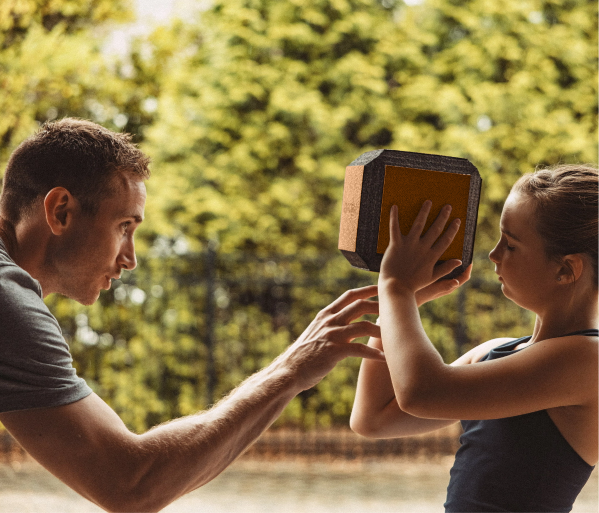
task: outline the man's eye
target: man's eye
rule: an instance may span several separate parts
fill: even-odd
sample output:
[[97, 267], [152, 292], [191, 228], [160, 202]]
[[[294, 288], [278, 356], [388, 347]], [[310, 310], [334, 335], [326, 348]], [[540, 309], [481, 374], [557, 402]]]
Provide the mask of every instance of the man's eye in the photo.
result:
[[127, 230], [131, 223], [130, 222], [126, 222], [121, 225], [123, 229], [124, 232], [127, 232]]

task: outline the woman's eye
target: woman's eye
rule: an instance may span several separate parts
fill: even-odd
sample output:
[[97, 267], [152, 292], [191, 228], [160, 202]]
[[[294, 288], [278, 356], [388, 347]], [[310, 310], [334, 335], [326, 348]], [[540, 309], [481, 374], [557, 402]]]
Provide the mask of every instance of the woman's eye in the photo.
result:
[[502, 239], [500, 239], [500, 243], [502, 240], [507, 250], [510, 251], [514, 251], [516, 248], [512, 246], [509, 245], [507, 238], [503, 235], [502, 234]]

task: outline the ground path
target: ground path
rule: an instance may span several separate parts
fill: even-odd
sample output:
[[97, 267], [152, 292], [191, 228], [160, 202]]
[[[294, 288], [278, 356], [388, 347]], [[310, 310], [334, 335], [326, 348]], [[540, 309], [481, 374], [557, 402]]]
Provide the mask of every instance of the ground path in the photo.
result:
[[[380, 460], [346, 461], [311, 458], [277, 459], [250, 459], [246, 457], [239, 460], [219, 477], [204, 487], [189, 494], [163, 510], [166, 513], [278, 513], [355, 513], [367, 511], [371, 513], [441, 513], [452, 457], [442, 457], [431, 460], [399, 458]], [[102, 510], [76, 494], [34, 462], [26, 462], [0, 465], [0, 512], [7, 513], [98, 513]], [[574, 506], [573, 513], [596, 513], [598, 509], [598, 474], [596, 469]]]

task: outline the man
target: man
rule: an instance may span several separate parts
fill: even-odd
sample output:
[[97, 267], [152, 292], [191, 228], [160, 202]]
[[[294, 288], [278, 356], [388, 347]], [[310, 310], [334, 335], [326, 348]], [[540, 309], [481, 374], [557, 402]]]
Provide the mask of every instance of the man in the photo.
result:
[[[135, 269], [134, 234], [144, 215], [148, 158], [131, 143], [128, 135], [114, 133], [94, 123], [69, 118], [43, 125], [39, 132], [21, 144], [12, 154], [4, 176], [0, 207], [0, 421], [29, 453], [48, 470], [86, 498], [109, 511], [158, 511], [179, 497], [216, 477], [277, 418], [292, 397], [318, 383], [339, 361], [351, 355], [385, 361], [381, 350], [348, 342], [362, 336], [380, 337], [379, 327], [367, 321], [350, 323], [364, 314], [378, 313], [378, 304], [367, 299], [377, 294], [375, 286], [349, 291], [319, 313], [299, 339], [266, 368], [251, 377], [210, 410], [164, 424], [140, 435], [130, 432], [116, 414], [75, 373], [67, 345], [56, 321], [41, 299], [54, 291], [87, 305], [92, 304], [122, 271]], [[452, 280], [444, 280], [419, 291], [419, 303], [444, 295], [454, 286]]]
[[299, 339], [266, 368], [248, 379], [212, 409], [162, 425], [140, 435], [131, 433], [116, 414], [75, 373], [69, 352], [56, 321], [41, 299], [54, 291], [90, 306], [122, 271], [135, 269], [134, 232], [143, 219], [146, 196], [144, 181], [149, 177], [148, 160], [124, 134], [116, 134], [91, 122], [67, 118], [44, 126], [15, 150], [6, 169], [0, 201], [0, 421], [28, 452], [48, 470], [86, 498], [109, 511], [157, 511], [184, 494], [204, 484], [219, 474], [275, 420], [293, 396], [319, 382], [342, 358], [353, 356], [385, 360], [380, 350], [348, 342], [361, 336], [380, 336], [379, 327], [367, 321], [349, 323], [364, 314], [378, 313], [378, 303], [366, 300], [377, 293], [374, 286], [348, 292], [319, 313]]

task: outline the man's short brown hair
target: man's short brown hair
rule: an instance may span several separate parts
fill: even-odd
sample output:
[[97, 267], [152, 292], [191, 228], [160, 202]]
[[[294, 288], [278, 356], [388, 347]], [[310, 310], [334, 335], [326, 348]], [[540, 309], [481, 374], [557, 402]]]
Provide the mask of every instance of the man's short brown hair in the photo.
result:
[[54, 187], [64, 187], [78, 200], [85, 214], [95, 215], [103, 198], [109, 195], [111, 178], [117, 173], [131, 173], [146, 179], [150, 176], [148, 166], [150, 159], [133, 144], [129, 134], [113, 132], [93, 122], [74, 118], [65, 118], [60, 120], [43, 124], [36, 134], [25, 140], [11, 155], [4, 175], [2, 195], [0, 199], [0, 213], [9, 223], [16, 224], [26, 216], [38, 198], [43, 197]]

